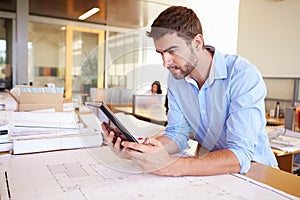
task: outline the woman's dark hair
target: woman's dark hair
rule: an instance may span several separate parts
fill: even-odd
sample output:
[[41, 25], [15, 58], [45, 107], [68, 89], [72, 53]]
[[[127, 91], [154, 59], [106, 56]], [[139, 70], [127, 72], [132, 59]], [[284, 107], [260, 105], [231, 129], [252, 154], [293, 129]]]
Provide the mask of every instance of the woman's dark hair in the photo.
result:
[[161, 85], [159, 81], [154, 81], [151, 86], [151, 92], [152, 90], [153, 85], [156, 85], [157, 87], [157, 94], [162, 94], [162, 92]]

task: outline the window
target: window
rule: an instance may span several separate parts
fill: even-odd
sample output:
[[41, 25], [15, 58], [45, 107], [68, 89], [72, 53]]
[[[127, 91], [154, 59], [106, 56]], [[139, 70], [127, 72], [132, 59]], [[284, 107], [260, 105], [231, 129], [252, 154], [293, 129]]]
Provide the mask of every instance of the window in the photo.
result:
[[1, 19], [0, 17], [0, 90], [5, 88], [7, 89], [11, 89], [12, 87], [12, 20], [10, 19]]
[[33, 22], [29, 22], [28, 47], [28, 78], [29, 82], [31, 82], [33, 86], [43, 86], [49, 83], [54, 83], [58, 87], [65, 87], [65, 53], [66, 43], [65, 34], [65, 30], [64, 26], [43, 23]]

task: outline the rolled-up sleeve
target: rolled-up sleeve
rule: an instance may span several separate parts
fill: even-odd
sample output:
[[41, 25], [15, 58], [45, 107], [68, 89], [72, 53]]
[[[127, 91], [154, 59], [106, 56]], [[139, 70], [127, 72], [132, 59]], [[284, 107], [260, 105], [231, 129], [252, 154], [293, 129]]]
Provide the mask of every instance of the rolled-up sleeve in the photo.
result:
[[169, 108], [168, 115], [168, 124], [166, 128], [166, 133], [163, 135], [170, 138], [175, 141], [178, 146], [179, 150], [183, 150], [189, 147], [187, 142], [189, 138], [190, 126], [180, 109], [174, 96], [173, 96], [171, 91], [168, 91], [168, 104]]
[[245, 173], [249, 170], [251, 161], [253, 160], [255, 148], [258, 143], [259, 135], [264, 128], [265, 124], [264, 105], [264, 99], [266, 94], [266, 90], [264, 82], [259, 73], [256, 72], [254, 68], [247, 68], [247, 70], [241, 71], [234, 76], [232, 80], [231, 96], [229, 109], [229, 113], [228, 118], [226, 123], [227, 125], [226, 139], [227, 141], [227, 149], [231, 150], [236, 156], [239, 162], [240, 166], [240, 173]]

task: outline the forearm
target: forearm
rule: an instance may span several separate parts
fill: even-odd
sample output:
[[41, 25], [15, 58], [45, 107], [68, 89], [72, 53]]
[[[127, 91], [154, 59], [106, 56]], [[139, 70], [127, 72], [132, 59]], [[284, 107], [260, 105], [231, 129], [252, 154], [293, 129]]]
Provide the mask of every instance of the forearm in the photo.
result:
[[208, 175], [224, 174], [233, 173], [238, 173], [240, 170], [239, 162], [234, 153], [229, 150], [224, 149], [222, 150], [214, 151], [209, 153], [203, 157], [184, 157], [176, 158], [173, 163], [163, 169], [159, 170], [157, 174], [164, 175], [178, 176], [191, 175], [197, 176], [199, 175], [203, 176]]
[[166, 136], [161, 136], [156, 139], [159, 140], [162, 144], [165, 149], [166, 149], [169, 154], [173, 154], [178, 152], [179, 150], [178, 145], [173, 140]]

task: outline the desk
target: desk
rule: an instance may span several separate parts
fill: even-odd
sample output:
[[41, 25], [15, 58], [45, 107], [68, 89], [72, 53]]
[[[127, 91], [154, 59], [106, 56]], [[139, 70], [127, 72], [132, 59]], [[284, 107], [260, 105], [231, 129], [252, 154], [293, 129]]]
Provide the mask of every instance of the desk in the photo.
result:
[[291, 173], [293, 170], [294, 159], [294, 155], [300, 153], [300, 150], [299, 150], [292, 152], [286, 152], [276, 149], [272, 149], [272, 150], [275, 155], [278, 162], [279, 167], [280, 169]]
[[298, 197], [300, 197], [300, 188], [299, 190], [300, 182], [300, 177], [283, 171], [257, 163], [252, 163], [251, 167], [247, 174], [244, 175], [262, 183], [264, 183], [273, 187], [280, 190]]
[[271, 125], [276, 126], [285, 125], [285, 118], [280, 118], [268, 117], [266, 118], [267, 122], [267, 125]]

